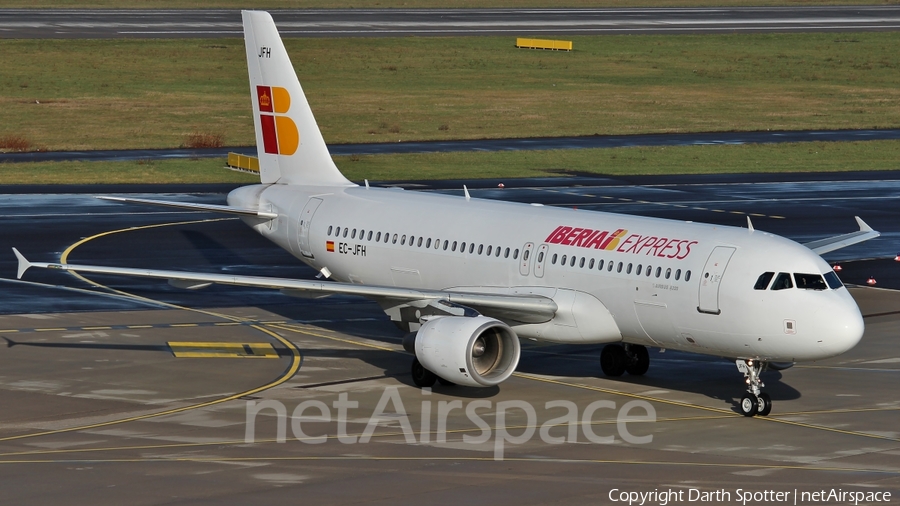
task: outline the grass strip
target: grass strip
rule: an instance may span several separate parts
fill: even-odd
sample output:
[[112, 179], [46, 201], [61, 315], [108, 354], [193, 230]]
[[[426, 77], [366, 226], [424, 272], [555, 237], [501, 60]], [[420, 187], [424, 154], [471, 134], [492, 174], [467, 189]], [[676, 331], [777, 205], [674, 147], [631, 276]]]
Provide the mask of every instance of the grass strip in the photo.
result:
[[[788, 129], [898, 128], [900, 119], [900, 32], [774, 34], [600, 36], [574, 37], [575, 51], [570, 53], [515, 49], [513, 37], [286, 39], [286, 44], [327, 142], [391, 142], [401, 140], [456, 139], [673, 132]], [[0, 139], [25, 139], [33, 146], [53, 150], [179, 147], [193, 134], [219, 135], [227, 146], [254, 143], [243, 41], [235, 39], [118, 40], [0, 40], [0, 111]]]
[[[900, 141], [829, 142], [711, 146], [643, 147], [533, 151], [521, 151], [342, 156], [335, 157], [335, 161], [347, 177], [355, 181], [382, 180], [511, 178], [553, 176], [588, 173], [602, 175], [653, 175], [727, 173], [863, 171], [900, 169]], [[224, 161], [219, 159], [126, 162], [61, 162], [0, 164], [0, 184], [11, 184], [226, 183], [252, 184], [259, 181], [255, 176], [223, 169]]]

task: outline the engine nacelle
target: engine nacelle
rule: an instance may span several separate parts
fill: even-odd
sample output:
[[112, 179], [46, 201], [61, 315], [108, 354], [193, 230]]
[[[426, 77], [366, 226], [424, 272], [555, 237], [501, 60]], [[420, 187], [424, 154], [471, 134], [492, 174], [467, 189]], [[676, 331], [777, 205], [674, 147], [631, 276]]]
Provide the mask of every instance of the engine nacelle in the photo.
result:
[[421, 365], [441, 378], [460, 385], [479, 387], [487, 387], [496, 385], [507, 379], [516, 370], [521, 352], [520, 344], [516, 334], [508, 325], [496, 319], [483, 316], [467, 317], [443, 316], [431, 318], [423, 324], [415, 335], [414, 352]]

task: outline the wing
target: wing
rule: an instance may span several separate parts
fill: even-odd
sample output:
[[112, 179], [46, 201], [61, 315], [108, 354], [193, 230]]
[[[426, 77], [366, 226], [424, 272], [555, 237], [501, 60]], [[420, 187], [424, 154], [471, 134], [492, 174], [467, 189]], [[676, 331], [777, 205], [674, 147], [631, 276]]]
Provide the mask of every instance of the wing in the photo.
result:
[[244, 209], [235, 207], [220, 205], [201, 204], [154, 200], [146, 199], [116, 197], [106, 196], [96, 196], [96, 198], [103, 200], [170, 207], [199, 211], [206, 211], [255, 217], [268, 220], [277, 218], [277, 213], [273, 213], [250, 209]]
[[804, 245], [819, 255], [875, 238], [880, 236], [880, 232], [874, 230], [863, 221], [860, 217], [856, 216], [855, 218], [861, 230], [854, 232], [806, 243]]
[[294, 294], [306, 294], [310, 296], [339, 294], [360, 296], [379, 301], [412, 302], [426, 303], [444, 301], [473, 309], [484, 315], [514, 320], [525, 323], [542, 323], [552, 319], [558, 308], [552, 298], [536, 295], [510, 295], [434, 290], [422, 290], [347, 283], [250, 276], [242, 276], [178, 271], [30, 262], [16, 248], [12, 248], [18, 259], [18, 278], [22, 277], [26, 270], [33, 267], [57, 270], [151, 278], [166, 279], [174, 286], [182, 288], [200, 288], [214, 283], [219, 284], [275, 289]]

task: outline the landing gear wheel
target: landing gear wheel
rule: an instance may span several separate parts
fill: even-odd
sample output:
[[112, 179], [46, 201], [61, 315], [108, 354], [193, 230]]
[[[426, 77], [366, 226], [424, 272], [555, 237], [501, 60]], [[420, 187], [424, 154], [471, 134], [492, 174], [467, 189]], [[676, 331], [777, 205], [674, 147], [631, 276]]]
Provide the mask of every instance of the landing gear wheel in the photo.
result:
[[755, 395], [749, 392], [744, 394], [740, 401], [739, 408], [742, 414], [747, 417], [751, 417], [755, 416], [758, 412], [759, 404], [759, 398]]
[[440, 385], [447, 386], [456, 386], [456, 384], [439, 376], [437, 376], [437, 381]]
[[433, 386], [438, 378], [435, 374], [425, 368], [421, 364], [418, 360], [414, 358], [411, 369], [412, 378], [415, 385], [421, 388], [429, 388]]
[[649, 368], [650, 362], [649, 353], [646, 347], [641, 345], [627, 345], [626, 352], [629, 359], [625, 369], [630, 375], [640, 376], [646, 373]]
[[616, 344], [611, 344], [604, 347], [601, 353], [600, 361], [602, 371], [606, 376], [615, 377], [622, 376], [626, 369], [628, 362], [628, 357], [623, 346]]
[[766, 416], [770, 414], [772, 407], [772, 401], [769, 395], [765, 393], [760, 393], [758, 397], [757, 410], [757, 414], [760, 416]]

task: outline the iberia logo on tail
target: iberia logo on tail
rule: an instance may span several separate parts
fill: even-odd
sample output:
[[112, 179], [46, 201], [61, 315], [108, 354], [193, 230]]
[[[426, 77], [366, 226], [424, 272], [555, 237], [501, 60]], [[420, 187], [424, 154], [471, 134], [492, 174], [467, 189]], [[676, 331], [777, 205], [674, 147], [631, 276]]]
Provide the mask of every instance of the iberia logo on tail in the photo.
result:
[[264, 150], [267, 154], [293, 155], [299, 144], [299, 133], [296, 125], [290, 117], [284, 115], [290, 110], [291, 100], [290, 95], [285, 88], [271, 86], [257, 86], [257, 92], [263, 138]]

